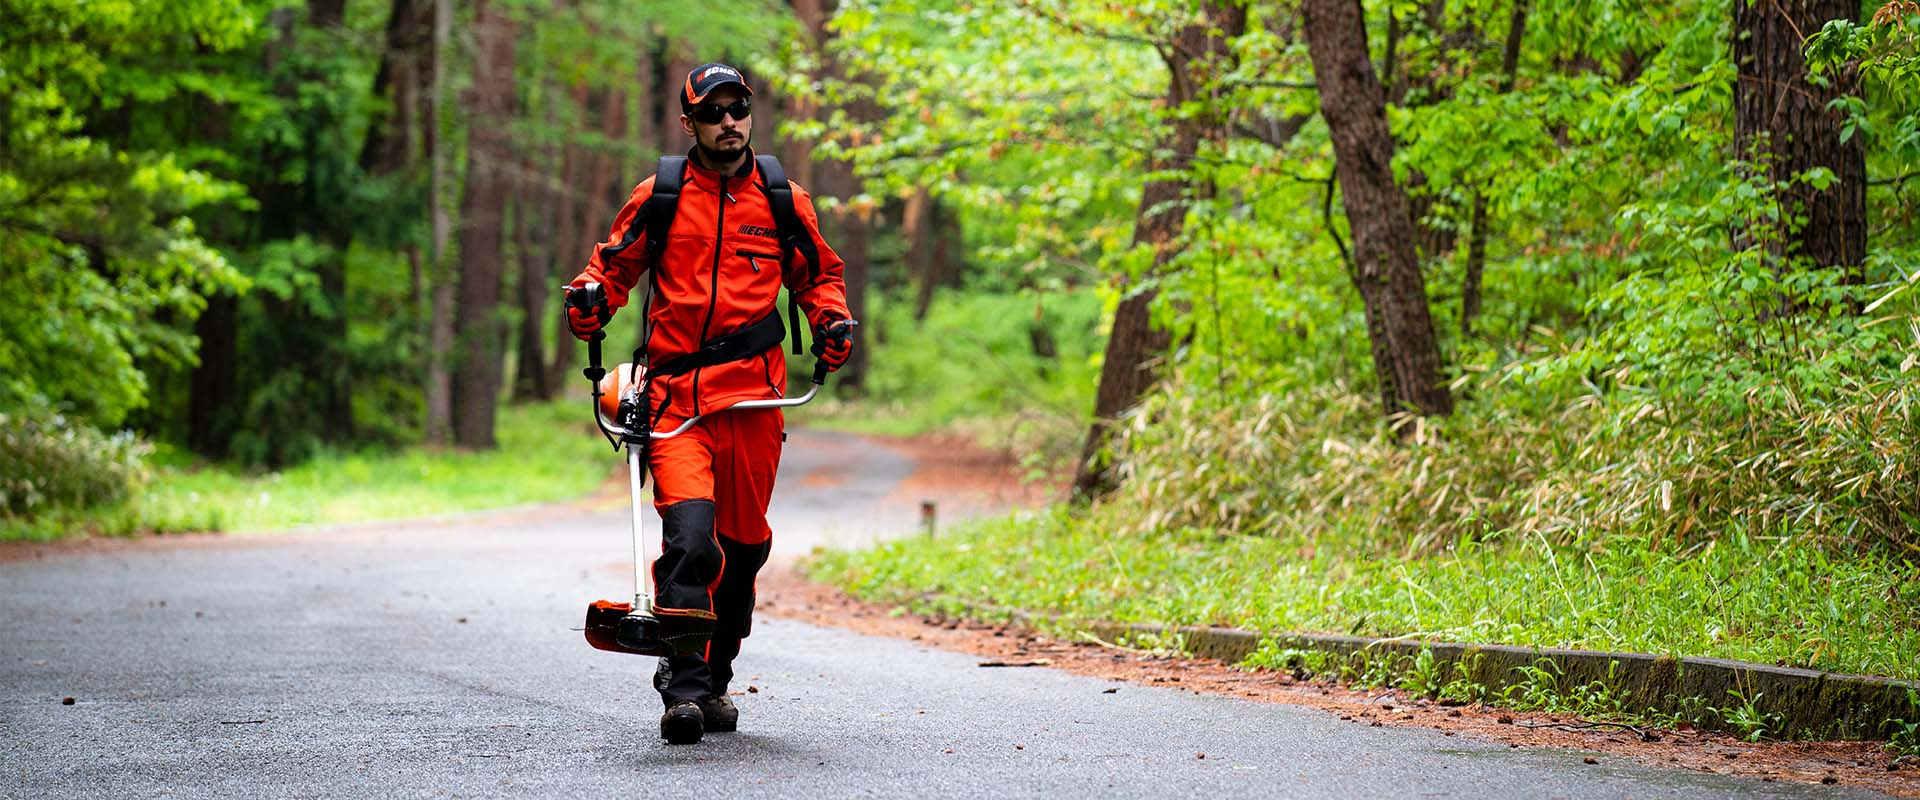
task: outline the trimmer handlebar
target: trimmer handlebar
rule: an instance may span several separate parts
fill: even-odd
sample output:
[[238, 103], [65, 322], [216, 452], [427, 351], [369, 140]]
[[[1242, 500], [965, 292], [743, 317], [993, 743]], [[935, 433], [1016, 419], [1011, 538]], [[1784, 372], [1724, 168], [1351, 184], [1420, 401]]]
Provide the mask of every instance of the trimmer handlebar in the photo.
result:
[[[588, 340], [588, 366], [582, 371], [592, 384], [592, 395], [596, 423], [616, 446], [634, 436], [625, 426], [607, 421], [600, 411], [600, 398], [604, 395], [599, 385], [606, 372], [603, 366], [602, 344], [605, 338], [604, 332], [595, 331]], [[720, 410], [778, 408], [785, 408], [803, 405], [815, 398], [829, 371], [829, 365], [822, 359], [817, 359], [809, 390], [800, 397], [742, 401]], [[599, 283], [589, 283], [579, 287], [565, 286], [565, 304], [587, 315], [605, 306], [604, 288]], [[669, 432], [649, 431], [648, 438], [655, 440], [675, 437], [687, 431], [705, 415], [696, 415]], [[840, 341], [850, 337], [857, 321], [847, 320], [847, 326], [829, 338]]]

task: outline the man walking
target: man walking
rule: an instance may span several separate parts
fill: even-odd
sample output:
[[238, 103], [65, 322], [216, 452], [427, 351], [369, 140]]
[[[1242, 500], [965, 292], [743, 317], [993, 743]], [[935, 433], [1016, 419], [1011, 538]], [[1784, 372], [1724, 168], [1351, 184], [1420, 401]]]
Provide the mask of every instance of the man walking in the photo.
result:
[[706, 415], [689, 432], [653, 443], [648, 459], [663, 530], [662, 555], [653, 563], [654, 611], [664, 632], [713, 632], [704, 651], [662, 657], [654, 681], [666, 707], [660, 733], [671, 744], [694, 744], [706, 732], [735, 731], [738, 713], [727, 694], [734, 659], [751, 628], [755, 575], [769, 555], [771, 533], [766, 516], [785, 433], [779, 409], [723, 411], [738, 401], [780, 397], [786, 384], [785, 331], [775, 300], [784, 284], [815, 332], [816, 353], [833, 370], [844, 364], [852, 350], [851, 328], [840, 259], [820, 236], [816, 212], [804, 188], [786, 183], [776, 160], [751, 152], [752, 92], [737, 69], [711, 62], [691, 71], [680, 91], [682, 129], [694, 144], [686, 159], [662, 158], [660, 173], [637, 185], [572, 287], [601, 283], [607, 305], [596, 309], [567, 308], [570, 330], [583, 340], [593, 336], [646, 278], [641, 356], [647, 365], [647, 407], [653, 430], [669, 429], [696, 415]]

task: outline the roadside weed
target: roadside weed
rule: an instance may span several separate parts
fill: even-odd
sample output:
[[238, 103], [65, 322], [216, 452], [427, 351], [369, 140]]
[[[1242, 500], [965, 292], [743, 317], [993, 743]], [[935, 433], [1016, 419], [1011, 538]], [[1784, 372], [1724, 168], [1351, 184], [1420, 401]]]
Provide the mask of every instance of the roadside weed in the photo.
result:
[[1750, 697], [1736, 689], [1729, 689], [1728, 694], [1736, 701], [1733, 705], [1714, 709], [1743, 740], [1750, 742], [1759, 742], [1780, 729], [1782, 722], [1778, 714], [1759, 711], [1757, 703], [1765, 693], [1757, 693]]
[[[1884, 731], [1890, 734], [1886, 749], [1903, 758], [1911, 758], [1920, 757], [1920, 720], [1910, 722], [1903, 718], [1888, 720]], [[1906, 693], [1909, 708], [1920, 710], [1920, 692], [1910, 689]]]

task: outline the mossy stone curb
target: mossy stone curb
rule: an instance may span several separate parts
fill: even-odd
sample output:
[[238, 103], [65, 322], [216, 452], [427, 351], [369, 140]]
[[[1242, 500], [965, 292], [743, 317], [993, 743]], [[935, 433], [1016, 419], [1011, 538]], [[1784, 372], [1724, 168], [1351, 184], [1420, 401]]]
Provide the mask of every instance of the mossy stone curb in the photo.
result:
[[1423, 650], [1430, 651], [1434, 661], [1495, 692], [1528, 680], [1521, 667], [1543, 668], [1558, 674], [1562, 688], [1601, 682], [1625, 694], [1629, 708], [1692, 716], [1702, 727], [1735, 731], [1735, 726], [1715, 709], [1752, 704], [1753, 710], [1769, 720], [1766, 735], [1777, 738], [1884, 739], [1892, 733], [1889, 720], [1920, 720], [1920, 708], [1915, 705], [1920, 683], [1781, 667], [1727, 660], [1496, 645], [1479, 645], [1411, 639], [1377, 639], [1337, 635], [1285, 634], [1268, 636], [1235, 629], [1100, 622], [1078, 626], [1101, 638], [1118, 641], [1144, 636], [1167, 638], [1175, 635], [1188, 653], [1229, 663], [1240, 663], [1268, 642], [1271, 649], [1326, 653], [1340, 657], [1413, 659]]
[[1920, 721], [1920, 683], [1719, 659], [1500, 645], [1467, 644], [1411, 638], [1371, 638], [1325, 634], [1264, 634], [1229, 628], [1070, 620], [1057, 616], [966, 602], [950, 596], [932, 595], [922, 598], [943, 607], [967, 609], [980, 615], [1077, 629], [1111, 642], [1177, 640], [1183, 652], [1236, 665], [1264, 648], [1270, 652], [1293, 650], [1356, 660], [1394, 659], [1393, 667], [1410, 666], [1422, 651], [1430, 651], [1433, 662], [1495, 693], [1530, 680], [1523, 668], [1544, 669], [1554, 674], [1562, 690], [1599, 683], [1622, 696], [1628, 709], [1689, 719], [1704, 728], [1743, 733], [1722, 711], [1750, 704], [1753, 713], [1765, 721], [1765, 735], [1771, 738], [1886, 740], [1895, 732], [1893, 720]]

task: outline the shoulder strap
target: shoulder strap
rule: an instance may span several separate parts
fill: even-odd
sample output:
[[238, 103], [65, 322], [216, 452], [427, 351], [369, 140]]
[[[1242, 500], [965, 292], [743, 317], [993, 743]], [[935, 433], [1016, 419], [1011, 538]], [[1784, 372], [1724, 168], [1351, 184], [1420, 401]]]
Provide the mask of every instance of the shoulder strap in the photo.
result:
[[807, 259], [809, 267], [809, 279], [817, 277], [818, 263], [818, 251], [810, 235], [798, 217], [793, 198], [792, 188], [777, 158], [771, 155], [757, 155], [756, 162], [763, 180], [762, 187], [770, 202], [782, 248], [790, 253], [796, 251]]
[[687, 156], [662, 156], [658, 162], [651, 194], [640, 210], [640, 216], [645, 225], [646, 243], [644, 255], [647, 272], [648, 290], [640, 306], [643, 321], [641, 342], [634, 355], [632, 364], [639, 365], [648, 363], [647, 353], [652, 333], [651, 309], [653, 296], [658, 285], [658, 270], [677, 211], [677, 205], [684, 181]]
[[676, 214], [679, 197], [684, 180], [687, 159], [685, 155], [662, 156], [658, 162], [652, 193], [644, 205], [642, 211], [647, 227], [646, 251], [649, 271], [656, 266], [666, 247], [668, 236]]
[[[783, 267], [792, 261], [792, 256], [796, 251], [807, 261], [809, 273], [805, 282], [808, 286], [817, 279], [819, 267], [819, 252], [811, 236], [797, 214], [793, 198], [792, 188], [777, 158], [771, 155], [756, 155], [756, 163], [761, 179], [761, 189], [768, 199], [774, 217], [783, 257]], [[793, 329], [794, 354], [801, 354], [799, 310], [794, 290], [789, 286], [789, 313]]]

